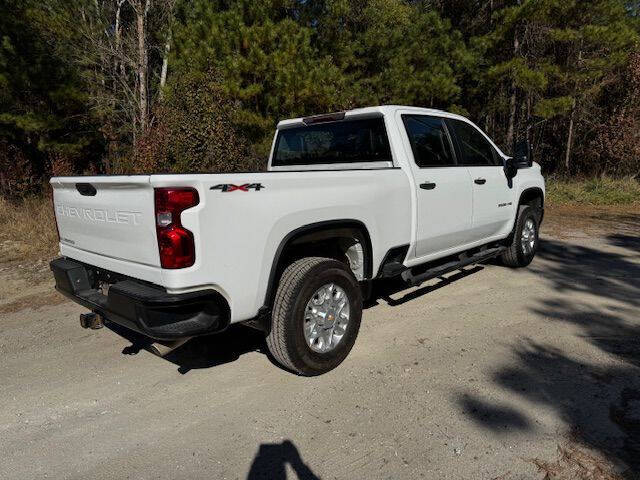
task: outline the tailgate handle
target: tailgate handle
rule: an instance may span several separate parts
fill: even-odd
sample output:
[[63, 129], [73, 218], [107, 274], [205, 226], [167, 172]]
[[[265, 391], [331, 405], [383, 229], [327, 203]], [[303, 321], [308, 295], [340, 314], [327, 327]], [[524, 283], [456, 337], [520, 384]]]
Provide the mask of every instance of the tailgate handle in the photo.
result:
[[84, 196], [95, 196], [97, 192], [96, 188], [92, 185], [89, 183], [76, 183], [76, 188], [79, 193]]

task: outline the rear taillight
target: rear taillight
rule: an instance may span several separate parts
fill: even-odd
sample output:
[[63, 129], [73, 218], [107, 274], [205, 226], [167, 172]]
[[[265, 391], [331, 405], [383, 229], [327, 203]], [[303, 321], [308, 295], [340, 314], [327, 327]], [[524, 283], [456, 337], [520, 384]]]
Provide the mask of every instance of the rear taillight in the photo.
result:
[[193, 234], [181, 225], [181, 212], [198, 204], [199, 200], [198, 192], [192, 188], [177, 188], [155, 188], [155, 206], [157, 238], [158, 242], [161, 266], [166, 269], [176, 269], [188, 267], [195, 263], [195, 246]]

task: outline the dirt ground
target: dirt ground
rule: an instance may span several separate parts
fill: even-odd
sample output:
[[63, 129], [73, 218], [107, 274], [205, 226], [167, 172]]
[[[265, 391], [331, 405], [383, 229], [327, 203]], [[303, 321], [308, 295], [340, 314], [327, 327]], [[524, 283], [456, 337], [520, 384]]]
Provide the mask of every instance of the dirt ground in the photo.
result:
[[302, 379], [271, 364], [260, 334], [244, 327], [233, 328], [218, 336], [194, 340], [162, 360], [108, 329], [93, 331], [79, 328], [78, 316], [84, 309], [55, 294], [46, 262], [31, 264], [0, 263], [0, 479], [62, 478], [209, 479], [414, 479], [565, 479], [640, 479], [640, 211], [636, 208], [597, 210], [564, 207], [547, 211], [540, 254], [527, 270], [511, 270], [492, 264], [469, 268], [418, 288], [381, 296], [366, 312], [355, 348], [342, 366], [324, 376]]

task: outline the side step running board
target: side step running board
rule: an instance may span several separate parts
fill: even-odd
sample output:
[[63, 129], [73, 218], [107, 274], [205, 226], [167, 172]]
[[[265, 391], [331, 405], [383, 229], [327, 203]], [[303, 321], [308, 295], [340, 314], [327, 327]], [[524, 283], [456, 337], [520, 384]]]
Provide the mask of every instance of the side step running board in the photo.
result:
[[484, 261], [499, 255], [507, 248], [502, 246], [483, 250], [471, 256], [465, 256], [457, 261], [452, 261], [432, 268], [415, 276], [410, 269], [405, 271], [401, 275], [403, 280], [413, 287], [417, 286], [426, 281], [440, 276], [453, 271], [458, 270], [466, 266]]

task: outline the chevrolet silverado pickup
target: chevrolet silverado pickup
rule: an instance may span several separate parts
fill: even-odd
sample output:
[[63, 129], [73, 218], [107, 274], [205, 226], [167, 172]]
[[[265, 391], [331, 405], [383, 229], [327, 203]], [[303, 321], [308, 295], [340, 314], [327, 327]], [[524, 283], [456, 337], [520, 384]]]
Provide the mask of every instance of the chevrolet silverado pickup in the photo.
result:
[[533, 162], [527, 148], [516, 148], [517, 154], [509, 157], [469, 119], [443, 111], [401, 106], [379, 106], [279, 122], [265, 173], [207, 174], [161, 174], [126, 176], [52, 177], [51, 182], [61, 257], [51, 262], [57, 290], [92, 311], [80, 317], [82, 325], [112, 322], [171, 348], [192, 337], [217, 333], [239, 321], [264, 330], [271, 355], [285, 368], [302, 375], [318, 375], [337, 367], [351, 351], [360, 327], [363, 305], [374, 282], [393, 277], [410, 287], [452, 271], [498, 256], [506, 267], [524, 267], [532, 261], [538, 246], [538, 230], [544, 213], [545, 187], [539, 164]]

